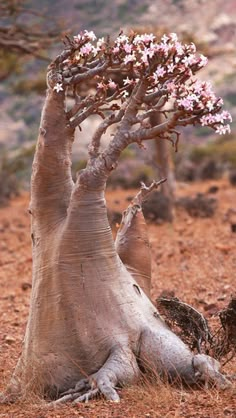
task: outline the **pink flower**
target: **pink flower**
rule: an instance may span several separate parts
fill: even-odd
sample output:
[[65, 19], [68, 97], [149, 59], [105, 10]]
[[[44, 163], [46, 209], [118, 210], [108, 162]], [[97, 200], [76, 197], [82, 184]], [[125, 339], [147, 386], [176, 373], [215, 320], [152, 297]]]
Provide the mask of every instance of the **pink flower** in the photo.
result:
[[167, 84], [166, 82], [166, 87], [168, 91], [172, 93], [173, 92], [176, 90], [176, 86], [174, 82], [168, 82]]
[[222, 115], [223, 119], [228, 120], [230, 121], [228, 122], [232, 122], [232, 117], [230, 113], [228, 111], [224, 110], [221, 115]]
[[128, 54], [130, 55], [126, 55], [124, 58], [124, 64], [128, 64], [129, 62], [133, 62], [137, 59], [136, 58], [134, 54]]
[[208, 116], [209, 115], [205, 115], [201, 117], [200, 122], [202, 126], [204, 126], [208, 125], [208, 119], [209, 121]]
[[164, 52], [164, 55], [167, 56], [169, 51], [170, 47], [168, 44], [162, 43], [159, 45], [159, 49], [163, 52]]
[[178, 100], [177, 101], [177, 102], [180, 107], [184, 107], [184, 109], [189, 110], [193, 110], [193, 104], [192, 100], [191, 100], [186, 97]]
[[128, 54], [130, 54], [132, 52], [133, 46], [130, 44], [125, 44], [124, 47], [125, 52]]
[[97, 82], [97, 88], [100, 89], [104, 89], [105, 87], [104, 83], [103, 82], [99, 82], [98, 84]]
[[90, 53], [94, 48], [92, 44], [91, 43], [87, 43], [81, 48], [80, 53], [83, 55], [89, 55]]
[[155, 40], [155, 36], [151, 33], [152, 34], [146, 34], [146, 33], [143, 35], [141, 35], [141, 38], [144, 43], [154, 42], [153, 41]]
[[191, 65], [192, 65], [197, 62], [196, 61], [195, 55], [191, 54], [189, 56], [185, 56], [182, 60], [182, 64], [183, 63], [188, 66]]
[[193, 89], [196, 94], [200, 94], [201, 93], [203, 89], [202, 82], [198, 80], [194, 83]]
[[109, 79], [108, 82], [108, 87], [111, 89], [116, 89], [117, 85], [112, 79]]
[[216, 123], [217, 119], [216, 121], [216, 115], [209, 114], [208, 117], [208, 125]]
[[176, 42], [175, 44], [175, 48], [178, 55], [182, 55], [184, 51], [183, 46], [180, 42]]
[[148, 58], [152, 58], [153, 57], [155, 53], [154, 49], [150, 48], [149, 49], [147, 48], [146, 47], [142, 53], [141, 59], [143, 63], [148, 63]]
[[163, 77], [165, 75], [166, 71], [164, 67], [160, 66], [158, 66], [155, 72], [155, 74], [159, 77]]
[[117, 46], [113, 48], [113, 52], [114, 54], [118, 54], [120, 52], [120, 48], [121, 47]]

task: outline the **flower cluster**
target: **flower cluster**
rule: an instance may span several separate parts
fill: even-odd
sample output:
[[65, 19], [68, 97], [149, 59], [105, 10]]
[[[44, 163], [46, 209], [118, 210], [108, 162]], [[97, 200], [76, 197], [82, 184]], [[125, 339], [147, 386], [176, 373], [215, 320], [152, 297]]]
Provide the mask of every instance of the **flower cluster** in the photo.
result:
[[[163, 103], [170, 102], [174, 110], [180, 111], [185, 119], [194, 117], [194, 123], [199, 123], [203, 126], [208, 126], [214, 129], [217, 133], [222, 134], [230, 132], [230, 128], [228, 124], [231, 120], [230, 114], [225, 111], [220, 113], [223, 102], [221, 98], [217, 98], [210, 83], [198, 80], [195, 75], [208, 61], [204, 55], [197, 53], [194, 43], [186, 44], [179, 41], [178, 36], [174, 33], [162, 36], [159, 43], [153, 33], [124, 35], [122, 32], [113, 43], [103, 38], [97, 39], [93, 31], [84, 31], [73, 38], [74, 51], [72, 57], [64, 61], [65, 68], [76, 65], [80, 68], [86, 67], [87, 63], [108, 62], [108, 69], [115, 69], [119, 76], [112, 79], [109, 72], [98, 76], [94, 79], [99, 97], [113, 95], [116, 100], [129, 98], [134, 87], [140, 79], [148, 81], [147, 95], [161, 91], [165, 99]], [[57, 84], [54, 88], [58, 93], [63, 89], [62, 84]]]
[[73, 38], [75, 43], [76, 43], [80, 46], [81, 44], [79, 51], [76, 55], [76, 59], [79, 61], [81, 58], [85, 58], [91, 55], [95, 57], [102, 51], [105, 46], [105, 39], [100, 37], [97, 41], [97, 38], [93, 31], [89, 31], [85, 30], [86, 31], [82, 32]]

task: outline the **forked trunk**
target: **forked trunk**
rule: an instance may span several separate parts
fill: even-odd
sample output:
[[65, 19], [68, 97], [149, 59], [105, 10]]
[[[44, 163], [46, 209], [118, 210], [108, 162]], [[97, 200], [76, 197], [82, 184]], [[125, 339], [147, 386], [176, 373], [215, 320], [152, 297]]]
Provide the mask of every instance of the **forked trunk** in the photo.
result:
[[[39, 139], [33, 167], [32, 184], [32, 195], [30, 209], [32, 215], [33, 277], [30, 311], [22, 353], [8, 390], [9, 398], [31, 391], [54, 398], [78, 384], [72, 395], [70, 390], [64, 399], [83, 398], [83, 393], [89, 390], [89, 396], [96, 394], [98, 390], [111, 400], [119, 399], [114, 387], [134, 382], [141, 370], [154, 370], [173, 379], [178, 377], [191, 385], [197, 381], [195, 374], [202, 364], [206, 364], [215, 380], [219, 380], [203, 355], [195, 364], [195, 358], [188, 348], [166, 325], [147, 295], [150, 289], [150, 253], [140, 206], [130, 205], [127, 213], [117, 239], [117, 247], [122, 259], [117, 253], [108, 221], [104, 191], [107, 178], [109, 174], [108, 162], [113, 160], [112, 153], [107, 160], [102, 155], [90, 162], [74, 184], [71, 179], [70, 158], [73, 132], [67, 125], [67, 119], [64, 107], [64, 93], [57, 93], [49, 88], [41, 123]], [[119, 154], [119, 145], [112, 144], [114, 155]], [[84, 376], [90, 379], [79, 382]], [[126, 244], [122, 254], [122, 243]]]

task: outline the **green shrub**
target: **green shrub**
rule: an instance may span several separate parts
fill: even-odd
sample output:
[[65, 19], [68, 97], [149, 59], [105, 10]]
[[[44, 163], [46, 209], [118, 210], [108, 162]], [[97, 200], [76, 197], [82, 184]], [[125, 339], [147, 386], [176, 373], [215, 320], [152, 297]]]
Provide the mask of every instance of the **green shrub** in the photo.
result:
[[212, 158], [220, 162], [225, 163], [229, 163], [231, 167], [236, 167], [236, 140], [232, 138], [226, 140], [222, 139], [214, 142], [211, 142], [203, 146], [194, 147], [190, 153], [190, 159], [194, 162], [198, 163], [207, 158]]
[[19, 152], [14, 152], [14, 156], [3, 152], [0, 159], [0, 206], [7, 204], [8, 200], [15, 196], [19, 195], [20, 191], [26, 178], [29, 178], [30, 171], [34, 154], [35, 146], [30, 147], [21, 149]]

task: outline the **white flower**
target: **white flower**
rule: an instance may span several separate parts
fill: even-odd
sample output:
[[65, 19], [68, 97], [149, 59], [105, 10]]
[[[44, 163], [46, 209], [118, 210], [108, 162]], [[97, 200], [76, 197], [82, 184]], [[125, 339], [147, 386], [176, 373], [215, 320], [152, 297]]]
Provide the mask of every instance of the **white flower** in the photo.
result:
[[148, 34], [144, 33], [146, 34], [140, 35], [136, 35], [133, 41], [134, 45], [136, 45], [142, 43], [147, 44], [145, 43], [153, 42], [156, 38], [152, 33]]
[[100, 38], [99, 38], [97, 42], [97, 48], [101, 48], [101, 46], [103, 46], [105, 42], [105, 41], [104, 37]]
[[129, 39], [128, 38], [126, 35], [121, 35], [116, 39], [116, 43], [119, 45], [122, 44], [126, 42], [128, 42]]
[[216, 134], [217, 133], [220, 135], [226, 134], [227, 132], [230, 133], [230, 126], [228, 125], [219, 125], [216, 130]]
[[78, 35], [73, 37], [74, 39], [74, 41], [79, 42], [81, 40], [81, 36], [79, 33]]
[[196, 51], [196, 46], [192, 41], [189, 47], [189, 50], [193, 53], [197, 52]]
[[58, 83], [54, 86], [53, 90], [54, 90], [58, 93], [61, 91], [63, 91], [63, 87], [62, 83]]
[[125, 98], [129, 96], [128, 90], [127, 92], [126, 90], [122, 92], [122, 96]]
[[205, 56], [201, 54], [199, 58], [198, 65], [201, 67], [203, 67], [207, 65], [208, 61], [207, 57], [205, 57]]
[[126, 55], [124, 58], [124, 64], [129, 64], [127, 63], [132, 62], [136, 60], [136, 58], [134, 54], [128, 54], [130, 55]]
[[176, 42], [178, 41], [178, 37], [176, 33], [170, 33], [169, 36], [171, 41]]
[[206, 106], [209, 111], [212, 111], [214, 108], [214, 103], [213, 103], [209, 100], [208, 102], [207, 100]]
[[168, 36], [164, 34], [161, 39], [162, 40], [165, 45], [169, 39], [169, 37]]
[[175, 67], [176, 66], [172, 63], [170, 63], [167, 67], [168, 72], [171, 73], [174, 71]]
[[129, 85], [133, 84], [133, 80], [129, 79], [128, 75], [127, 78], [123, 80], [123, 84], [125, 85]]
[[96, 40], [96, 36], [93, 31], [89, 31], [85, 30], [84, 32], [84, 36], [86, 36], [89, 40], [94, 41]]

